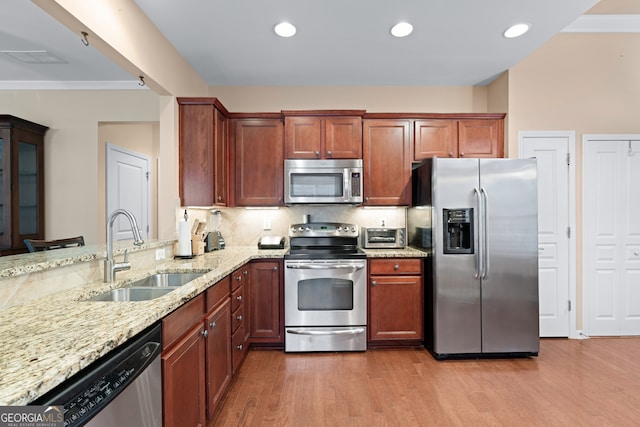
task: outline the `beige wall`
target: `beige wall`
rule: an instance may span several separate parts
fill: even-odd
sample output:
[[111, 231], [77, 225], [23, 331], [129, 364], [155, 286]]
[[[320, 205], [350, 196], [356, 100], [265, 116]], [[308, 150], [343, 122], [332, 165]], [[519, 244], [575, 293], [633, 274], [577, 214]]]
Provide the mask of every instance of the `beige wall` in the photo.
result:
[[450, 113], [487, 112], [487, 87], [417, 87], [395, 86], [371, 87], [275, 87], [253, 86], [210, 86], [209, 91], [210, 96], [217, 97], [230, 112], [278, 112], [282, 110], [321, 109], [363, 109], [369, 112], [427, 112]]
[[576, 134], [576, 156], [577, 268], [577, 328], [582, 328], [582, 208], [582, 138], [584, 134], [603, 133], [640, 133], [640, 33], [627, 34], [559, 34], [509, 71], [508, 149], [511, 157], [517, 157], [518, 143], [518, 132], [542, 130], [573, 130]]
[[45, 137], [45, 237], [51, 239], [83, 234], [87, 244], [93, 244], [104, 238], [104, 232], [98, 233], [99, 228], [98, 221], [104, 210], [98, 209], [104, 198], [104, 192], [99, 196], [98, 172], [99, 162], [98, 126], [100, 122], [157, 122], [159, 118], [159, 107], [158, 96], [147, 90], [130, 91], [0, 91], [0, 111], [50, 127]]
[[98, 124], [98, 160], [97, 164], [98, 186], [98, 243], [104, 244], [106, 237], [105, 227], [106, 215], [106, 143], [114, 145], [149, 157], [149, 170], [150, 174], [149, 181], [150, 192], [149, 205], [149, 213], [150, 239], [157, 239], [157, 213], [158, 209], [157, 200], [158, 189], [157, 178], [159, 122], [136, 123], [138, 122], [120, 123], [104, 122]]

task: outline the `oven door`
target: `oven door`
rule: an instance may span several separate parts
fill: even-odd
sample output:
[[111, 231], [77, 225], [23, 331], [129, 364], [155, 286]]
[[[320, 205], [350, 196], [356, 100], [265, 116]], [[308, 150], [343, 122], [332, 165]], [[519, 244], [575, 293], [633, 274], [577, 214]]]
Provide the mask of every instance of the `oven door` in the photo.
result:
[[366, 350], [366, 260], [286, 260], [285, 265], [285, 351], [323, 351]]

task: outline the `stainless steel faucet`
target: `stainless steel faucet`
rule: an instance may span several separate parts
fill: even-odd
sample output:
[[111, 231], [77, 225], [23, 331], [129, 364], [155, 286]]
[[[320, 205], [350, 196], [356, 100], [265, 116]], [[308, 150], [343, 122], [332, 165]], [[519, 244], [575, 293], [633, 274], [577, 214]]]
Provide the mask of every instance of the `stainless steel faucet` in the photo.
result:
[[106, 222], [106, 232], [107, 258], [104, 263], [104, 281], [110, 283], [114, 281], [116, 271], [129, 270], [131, 266], [128, 260], [128, 255], [127, 250], [125, 250], [124, 259], [122, 263], [115, 263], [113, 259], [113, 235], [112, 237], [113, 225], [116, 217], [121, 214], [128, 218], [131, 225], [134, 238], [134, 245], [138, 246], [144, 243], [138, 228], [137, 222], [134, 216], [130, 211], [123, 209], [117, 209], [111, 213]]

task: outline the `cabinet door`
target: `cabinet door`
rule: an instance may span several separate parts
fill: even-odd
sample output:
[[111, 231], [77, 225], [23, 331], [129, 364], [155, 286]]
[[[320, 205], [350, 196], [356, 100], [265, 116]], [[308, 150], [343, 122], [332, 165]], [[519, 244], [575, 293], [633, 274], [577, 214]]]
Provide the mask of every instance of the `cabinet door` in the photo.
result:
[[458, 143], [459, 157], [478, 158], [498, 158], [504, 156], [504, 141], [503, 120], [460, 120], [458, 131], [459, 139]]
[[205, 344], [203, 336], [204, 330], [200, 322], [185, 337], [169, 350], [162, 354], [163, 394], [163, 423], [164, 427], [187, 427], [204, 426], [206, 421], [205, 378]]
[[458, 157], [457, 130], [457, 120], [437, 119], [431, 120], [416, 120], [414, 127], [414, 160], [417, 161], [434, 157]]
[[280, 206], [283, 202], [284, 159], [283, 136], [283, 125], [280, 120], [268, 119], [238, 119], [235, 124], [235, 164], [236, 206]]
[[44, 234], [44, 148], [42, 136], [22, 129], [15, 129], [12, 136], [12, 150], [16, 151], [12, 155], [13, 192], [17, 192], [17, 199], [12, 206], [13, 238], [12, 247], [24, 247], [24, 239], [42, 239]]
[[423, 339], [423, 303], [422, 276], [371, 276], [370, 283], [370, 303], [369, 308], [370, 312], [369, 327], [371, 341], [382, 340], [412, 340]]
[[179, 149], [180, 169], [179, 173], [181, 206], [212, 206], [214, 202], [214, 172], [215, 168], [214, 149], [214, 120], [215, 108], [211, 105], [187, 105], [179, 105]]
[[0, 248], [6, 248], [11, 247], [11, 208], [12, 204], [11, 200], [12, 196], [11, 188], [10, 163], [10, 133], [9, 129], [0, 129], [0, 154], [2, 157], [0, 160], [0, 202], [2, 205], [0, 208]]
[[227, 387], [231, 380], [232, 374], [231, 337], [230, 314], [230, 303], [228, 298], [205, 319], [205, 327], [209, 329], [206, 344], [207, 415], [207, 419], [212, 417], [225, 392]]
[[216, 205], [226, 206], [228, 198], [228, 187], [227, 183], [228, 177], [228, 152], [227, 129], [227, 119], [219, 110], [215, 109], [215, 121], [214, 128], [215, 132], [214, 151], [215, 164], [214, 177], [214, 200]]
[[321, 139], [322, 133], [320, 117], [304, 117], [297, 116], [293, 117], [285, 117], [285, 158], [290, 159], [303, 159], [307, 158], [314, 159], [321, 157]]
[[384, 205], [398, 206], [410, 204], [411, 192], [410, 120], [363, 120], [363, 127], [364, 204], [369, 206]]
[[251, 311], [249, 316], [251, 341], [265, 343], [283, 343], [283, 321], [281, 283], [281, 262], [275, 261], [255, 261], [251, 263], [250, 300]]
[[360, 117], [326, 117], [324, 120], [325, 141], [324, 148], [324, 157], [338, 159], [358, 159], [362, 158], [362, 121]]

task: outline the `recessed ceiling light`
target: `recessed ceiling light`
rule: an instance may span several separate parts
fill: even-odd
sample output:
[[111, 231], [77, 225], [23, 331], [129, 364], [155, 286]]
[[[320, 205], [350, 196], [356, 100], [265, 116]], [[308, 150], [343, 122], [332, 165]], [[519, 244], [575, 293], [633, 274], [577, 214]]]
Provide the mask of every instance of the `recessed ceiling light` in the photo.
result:
[[280, 36], [283, 37], [291, 37], [296, 34], [296, 30], [297, 31], [295, 26], [287, 22], [284, 22], [277, 24], [274, 29], [275, 33]]
[[506, 38], [515, 38], [520, 36], [526, 33], [529, 29], [529, 24], [524, 23], [520, 23], [512, 26], [506, 30], [502, 35]]
[[405, 37], [412, 33], [413, 29], [413, 27], [410, 23], [404, 22], [400, 22], [392, 27], [391, 30], [391, 34], [395, 37]]

